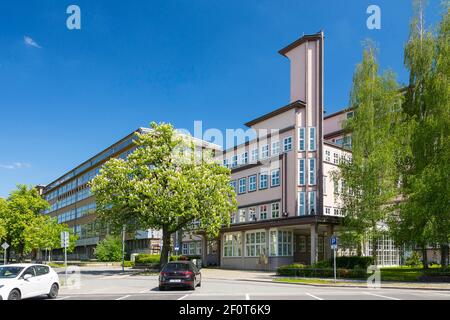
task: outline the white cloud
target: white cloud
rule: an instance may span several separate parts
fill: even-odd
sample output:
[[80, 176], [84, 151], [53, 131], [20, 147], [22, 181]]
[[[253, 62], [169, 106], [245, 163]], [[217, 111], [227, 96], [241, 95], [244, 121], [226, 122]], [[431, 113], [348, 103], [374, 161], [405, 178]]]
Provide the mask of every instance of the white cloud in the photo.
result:
[[21, 162], [15, 162], [11, 164], [0, 164], [0, 169], [5, 169], [10, 170], [19, 169], [30, 168], [31, 166], [30, 164]]
[[39, 48], [41, 48], [41, 46], [30, 37], [28, 36], [24, 36], [24, 41], [25, 45], [34, 47]]

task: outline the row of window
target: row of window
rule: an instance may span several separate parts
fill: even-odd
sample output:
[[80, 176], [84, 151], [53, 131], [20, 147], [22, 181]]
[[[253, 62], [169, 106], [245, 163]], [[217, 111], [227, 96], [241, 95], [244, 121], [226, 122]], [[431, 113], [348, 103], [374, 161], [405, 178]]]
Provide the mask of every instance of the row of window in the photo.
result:
[[298, 159], [299, 174], [298, 179], [298, 184], [301, 185], [305, 185], [306, 183], [306, 171], [305, 164], [307, 160], [309, 164], [308, 167], [308, 184], [311, 185], [315, 185], [316, 183], [316, 158], [311, 158], [307, 159], [301, 158], [303, 159]]
[[78, 201], [80, 201], [87, 198], [91, 196], [91, 193], [90, 188], [85, 188], [76, 193], [62, 199], [58, 201], [51, 205], [50, 209], [45, 210], [44, 213], [45, 214], [52, 212], [70, 205]]
[[96, 207], [96, 203], [94, 202], [89, 204], [88, 204], [78, 208], [71, 210], [68, 211], [58, 215], [57, 217], [58, 223], [62, 223], [64, 222], [73, 220], [77, 218], [80, 218], [88, 214], [95, 212]]
[[[226, 167], [236, 168], [239, 165], [245, 165], [249, 163], [255, 163], [261, 159], [266, 159], [272, 156], [280, 155], [280, 141], [275, 141], [271, 143], [271, 151], [269, 144], [262, 145], [260, 152], [258, 148], [252, 149], [249, 160], [249, 153], [245, 152], [240, 155], [234, 155], [229, 159], [224, 159], [222, 164]], [[292, 137], [290, 136], [283, 139], [283, 152], [288, 152], [292, 150]]]
[[190, 242], [183, 242], [182, 245], [182, 255], [201, 255], [202, 253], [202, 242], [200, 241], [194, 241]]
[[315, 151], [316, 149], [316, 128], [314, 127], [308, 127], [309, 131], [309, 143], [307, 147], [306, 144], [306, 129], [305, 127], [301, 127], [299, 128], [298, 129], [298, 135], [299, 139], [298, 144], [298, 151], [306, 151], [307, 148], [309, 152], [310, 151]]
[[233, 214], [231, 217], [231, 224], [236, 223], [253, 222], [259, 220], [275, 219], [280, 218], [281, 212], [280, 213], [281, 207], [280, 202], [274, 202], [274, 203], [240, 209], [239, 209], [237, 214]]
[[325, 213], [326, 215], [330, 215], [332, 214], [337, 216], [341, 216], [344, 215], [344, 212], [342, 208], [335, 208], [329, 207], [325, 207]]
[[[292, 256], [293, 252], [292, 248], [293, 246], [293, 236], [292, 231], [270, 230], [269, 233], [269, 239], [266, 239], [266, 231], [252, 231], [244, 233], [246, 238], [242, 239], [242, 233], [229, 233], [224, 235], [223, 250], [223, 257], [242, 257], [243, 252], [243, 243], [245, 248], [244, 257], [259, 257], [263, 255], [276, 256]], [[268, 245], [266, 240], [269, 240]]]
[[[236, 180], [231, 181], [230, 183], [234, 190], [239, 194], [243, 194], [247, 192], [252, 192], [257, 190], [258, 183], [257, 174], [245, 177], [238, 179], [237, 190], [236, 189]], [[275, 169], [270, 172], [270, 187], [276, 187], [280, 185], [280, 169]], [[269, 172], [263, 172], [259, 174], [259, 190], [267, 189], [269, 186]]]
[[325, 151], [325, 161], [331, 163], [332, 161], [332, 163], [337, 165], [338, 164], [344, 159], [349, 160], [351, 159], [351, 154], [349, 154], [346, 156], [343, 154], [339, 155], [339, 153], [333, 152], [333, 160], [331, 160], [331, 151], [327, 149]]

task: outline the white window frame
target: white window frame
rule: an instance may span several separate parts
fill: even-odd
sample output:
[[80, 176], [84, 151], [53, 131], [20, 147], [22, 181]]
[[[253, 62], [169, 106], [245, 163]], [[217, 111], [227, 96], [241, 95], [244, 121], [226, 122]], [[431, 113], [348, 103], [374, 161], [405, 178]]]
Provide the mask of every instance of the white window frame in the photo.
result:
[[[223, 251], [222, 255], [224, 258], [231, 257], [241, 257], [242, 255], [242, 235], [239, 231], [234, 233], [225, 233], [223, 237], [224, 237], [223, 246]], [[232, 255], [227, 255], [228, 251], [230, 251]], [[232, 239], [230, 240], [226, 240], [228, 236]], [[231, 249], [232, 250], [227, 250], [227, 249]], [[227, 242], [231, 241], [231, 243]]]
[[316, 149], [316, 127], [309, 127], [309, 151], [315, 151]]
[[259, 159], [259, 152], [258, 148], [254, 148], [256, 149], [253, 149], [251, 155], [251, 159], [252, 163], [254, 163], [258, 161]]
[[[289, 230], [269, 229], [269, 255], [275, 257], [275, 256], [280, 257], [286, 257], [293, 256], [293, 232]], [[275, 239], [272, 237], [275, 233]], [[280, 250], [280, 243], [281, 245], [281, 253]], [[280, 239], [280, 233], [281, 235], [281, 242]]]
[[[259, 212], [260, 220], [267, 220], [268, 218], [268, 205], [266, 204], [262, 205], [260, 205], [259, 208]], [[265, 208], [265, 211], [262, 210], [262, 208]], [[264, 213], [264, 218], [263, 216]]]
[[[257, 190], [257, 175], [252, 175], [248, 177], [249, 183], [248, 192], [252, 192]], [[254, 180], [253, 182], [251, 181]]]
[[298, 150], [300, 151], [304, 151], [306, 150], [305, 145], [305, 134], [306, 132], [305, 127], [301, 127], [298, 129], [299, 141]]
[[[267, 189], [269, 186], [269, 174], [266, 172], [261, 172], [259, 175], [259, 189], [262, 190]], [[265, 177], [265, 187], [262, 186], [262, 184], [264, 181], [264, 179], [262, 179], [263, 175]]]
[[[267, 251], [266, 246], [266, 232], [263, 230], [257, 230], [253, 231], [249, 231], [245, 233], [245, 257], [259, 257], [263, 251], [265, 255]], [[257, 241], [257, 238], [259, 238], [259, 241]]]
[[[279, 168], [271, 171], [271, 176], [270, 174], [271, 180], [271, 187], [276, 187], [280, 186], [280, 170]], [[274, 178], [277, 182], [274, 185]]]
[[246, 178], [244, 177], [237, 180], [239, 181], [238, 184], [238, 194], [242, 194], [246, 193]]
[[272, 142], [272, 148], [271, 152], [273, 156], [276, 155], [278, 155], [280, 152], [280, 142], [278, 141], [274, 141], [276, 142]]
[[242, 223], [246, 222], [247, 218], [246, 220], [247, 210], [245, 208], [243, 209], [239, 209], [238, 212], [238, 223]]
[[299, 169], [298, 184], [302, 186], [305, 185], [306, 178], [305, 177], [305, 159], [303, 158], [299, 159], [298, 160]]
[[311, 191], [308, 193], [309, 199], [309, 203], [308, 214], [311, 215], [312, 208], [313, 210], [314, 208], [314, 213], [317, 214], [316, 203], [316, 191]]
[[[271, 203], [271, 218], [274, 219], [280, 218], [280, 202], [274, 202], [276, 203]], [[277, 212], [277, 214], [275, 217], [274, 213]], [[274, 208], [275, 206], [275, 210]]]
[[308, 159], [309, 161], [309, 185], [316, 185], [316, 159], [314, 158], [310, 158]]
[[243, 165], [248, 164], [248, 152], [245, 152], [241, 154], [241, 164]]
[[288, 152], [292, 150], [292, 136], [290, 136], [283, 139], [283, 152]]
[[261, 146], [261, 157], [262, 159], [266, 159], [269, 158], [270, 154], [269, 146], [268, 144]]
[[300, 216], [304, 216], [306, 213], [306, 198], [305, 193], [304, 191], [300, 191], [299, 193], [298, 191], [298, 215]]

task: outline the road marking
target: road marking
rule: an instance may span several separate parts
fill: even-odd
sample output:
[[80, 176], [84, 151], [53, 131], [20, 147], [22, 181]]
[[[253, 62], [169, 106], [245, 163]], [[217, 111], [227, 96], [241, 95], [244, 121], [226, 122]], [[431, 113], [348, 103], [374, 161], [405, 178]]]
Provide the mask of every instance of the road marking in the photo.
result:
[[386, 296], [377, 294], [366, 292], [362, 292], [365, 294], [375, 296], [384, 298], [394, 300], [400, 300], [402, 299]]
[[140, 293], [146, 293], [150, 291], [150, 289], [146, 289], [139, 292]]
[[250, 300], [250, 296], [247, 292], [247, 294], [245, 294], [246, 300]]
[[176, 300], [182, 300], [190, 295], [188, 294], [187, 294], [183, 296]]
[[127, 295], [123, 296], [114, 300], [118, 301], [116, 300], [122, 300], [127, 298], [131, 296], [132, 295]]
[[62, 297], [54, 299], [55, 300], [62, 300], [70, 298], [72, 296], [64, 296], [66, 297]]
[[305, 294], [307, 295], [314, 298], [318, 300], [325, 300], [323, 299], [318, 297], [312, 294], [308, 293]]

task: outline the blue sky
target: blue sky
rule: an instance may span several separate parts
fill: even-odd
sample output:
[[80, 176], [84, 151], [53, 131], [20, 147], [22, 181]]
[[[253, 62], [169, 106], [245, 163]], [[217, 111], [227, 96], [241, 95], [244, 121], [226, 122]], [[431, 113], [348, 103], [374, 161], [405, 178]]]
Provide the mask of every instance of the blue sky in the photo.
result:
[[[6, 196], [16, 183], [46, 184], [140, 126], [147, 126], [152, 121], [170, 122], [176, 126], [193, 130], [194, 120], [203, 120], [203, 128], [242, 128], [243, 123], [289, 102], [289, 61], [278, 54], [278, 50], [300, 37], [323, 29], [325, 33], [325, 106], [328, 113], [341, 109], [347, 105], [352, 76], [355, 66], [361, 59], [362, 41], [369, 37], [378, 44], [380, 65], [395, 71], [400, 81], [405, 83], [408, 78], [403, 66], [403, 46], [408, 34], [408, 27], [412, 9], [410, 0], [283, 1], [267, 0], [214, 1], [210, 0], [170, 1], [56, 0], [5, 0], [0, 3], [0, 197]], [[371, 4], [379, 5], [382, 13], [381, 30], [369, 30], [366, 26], [366, 8]], [[81, 30], [67, 30], [66, 25], [66, 9], [71, 3], [81, 7]], [[439, 0], [431, 0], [427, 9], [427, 24], [438, 22], [440, 11]]]

